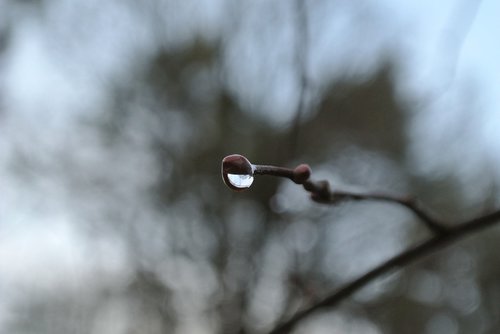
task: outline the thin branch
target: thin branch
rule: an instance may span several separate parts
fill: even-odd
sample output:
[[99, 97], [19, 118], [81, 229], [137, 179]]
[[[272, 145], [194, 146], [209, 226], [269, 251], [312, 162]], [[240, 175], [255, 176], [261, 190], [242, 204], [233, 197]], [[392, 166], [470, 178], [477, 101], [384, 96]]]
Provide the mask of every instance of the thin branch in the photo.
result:
[[255, 175], [268, 175], [287, 178], [298, 184], [302, 184], [305, 190], [309, 191], [313, 200], [321, 203], [334, 204], [348, 200], [356, 200], [354, 201], [367, 200], [384, 201], [401, 205], [412, 211], [422, 222], [427, 228], [436, 234], [445, 233], [448, 229], [445, 224], [437, 220], [412, 198], [379, 193], [358, 193], [343, 191], [331, 191], [328, 181], [314, 181], [310, 180], [311, 172], [310, 166], [302, 164], [293, 169], [267, 165], [255, 165], [242, 155], [234, 154], [225, 157], [222, 162], [222, 174], [224, 182], [233, 190], [246, 190], [251, 184], [251, 182], [243, 185], [233, 184], [227, 174], [234, 174], [254, 176]]
[[313, 200], [321, 203], [334, 204], [338, 203], [342, 201], [353, 200], [357, 201], [368, 200], [383, 201], [393, 203], [404, 206], [415, 214], [426, 226], [430, 230], [437, 234], [445, 233], [448, 229], [445, 224], [432, 217], [414, 198], [398, 196], [380, 193], [359, 193], [343, 191], [331, 191], [328, 181], [314, 181], [308, 180], [303, 183], [303, 188], [310, 192]]
[[297, 71], [297, 78], [299, 89], [298, 99], [293, 124], [290, 133], [290, 138], [291, 148], [290, 153], [292, 158], [297, 152], [299, 143], [300, 129], [302, 118], [306, 111], [307, 110], [306, 97], [308, 93], [309, 84], [307, 72], [307, 68], [309, 47], [309, 28], [307, 8], [307, 3], [303, 0], [297, 0], [294, 2], [296, 15], [295, 36], [295, 60]]
[[433, 252], [453, 243], [458, 240], [492, 226], [500, 222], [500, 209], [487, 215], [472, 219], [453, 227], [449, 227], [446, 231], [433, 237], [428, 240], [405, 251], [393, 257], [340, 288], [335, 292], [314, 305], [299, 312], [289, 319], [272, 330], [269, 334], [280, 334], [289, 333], [299, 322], [313, 313], [321, 309], [334, 307], [342, 301], [374, 280], [391, 271], [398, 268], [402, 268], [416, 261]]
[[[297, 184], [301, 184], [305, 190], [311, 193], [311, 199], [320, 203], [332, 204], [348, 200], [372, 200], [389, 202], [404, 206], [418, 216], [427, 227], [435, 233], [433, 237], [393, 257], [354, 280], [348, 283], [332, 294], [321, 301], [299, 312], [272, 330], [269, 334], [281, 334], [290, 332], [300, 321], [319, 309], [328, 308], [335, 306], [352, 294], [389, 271], [407, 266], [417, 260], [466, 236], [479, 231], [500, 222], [500, 209], [487, 215], [472, 219], [459, 224], [450, 224], [446, 225], [435, 219], [412, 198], [376, 193], [358, 193], [342, 191], [331, 191], [329, 183], [325, 181], [314, 181], [310, 180], [311, 170], [307, 164], [301, 164], [294, 169], [265, 165], [253, 165], [245, 157], [235, 154], [223, 158], [222, 169], [223, 179], [232, 190], [243, 190], [236, 186], [228, 184], [228, 174], [235, 174], [252, 176], [257, 175], [268, 175], [288, 178]], [[250, 185], [245, 185], [246, 189]]]

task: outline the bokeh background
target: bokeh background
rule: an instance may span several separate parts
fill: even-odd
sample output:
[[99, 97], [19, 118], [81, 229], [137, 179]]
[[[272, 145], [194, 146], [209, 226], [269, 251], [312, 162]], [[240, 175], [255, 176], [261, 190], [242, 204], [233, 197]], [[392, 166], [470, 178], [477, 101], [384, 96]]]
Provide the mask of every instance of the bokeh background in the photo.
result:
[[[499, 207], [500, 163], [500, 48], [498, 44], [500, 5], [497, 1], [292, 0], [154, 0], [136, 1], [0, 0], [0, 333], [200, 333], [264, 333], [279, 322], [387, 258], [430, 235], [411, 213], [387, 203], [347, 203], [331, 207], [312, 203], [305, 192], [292, 183], [268, 177], [257, 178], [249, 191], [234, 194], [221, 183], [220, 161], [226, 154], [241, 153], [253, 162], [293, 167], [300, 163], [310, 163], [316, 179], [327, 179], [338, 189], [375, 190], [418, 196], [436, 216], [453, 224]], [[491, 228], [373, 283], [333, 310], [326, 310], [302, 323], [297, 333], [426, 333], [430, 334], [497, 333], [500, 326], [500, 228]]]

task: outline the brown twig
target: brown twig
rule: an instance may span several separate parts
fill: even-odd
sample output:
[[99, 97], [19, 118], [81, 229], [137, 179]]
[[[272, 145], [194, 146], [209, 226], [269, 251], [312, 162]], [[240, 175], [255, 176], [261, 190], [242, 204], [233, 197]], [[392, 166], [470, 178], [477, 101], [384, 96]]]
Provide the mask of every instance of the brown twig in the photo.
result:
[[435, 236], [391, 258], [354, 280], [348, 283], [336, 291], [319, 302], [299, 312], [269, 332], [269, 334], [281, 334], [288, 333], [302, 320], [319, 309], [330, 308], [335, 306], [348, 297], [374, 280], [394, 269], [404, 267], [429, 254], [471, 234], [492, 226], [500, 221], [500, 209], [487, 215], [472, 219], [453, 227], [449, 227], [446, 231]]
[[328, 181], [314, 181], [308, 180], [303, 183], [303, 188], [312, 193], [311, 194], [311, 198], [316, 201], [322, 203], [335, 204], [343, 201], [352, 200], [356, 201], [369, 200], [382, 201], [389, 202], [404, 206], [411, 211], [432, 231], [437, 234], [443, 233], [447, 231], [447, 228], [445, 224], [432, 217], [414, 198], [398, 196], [381, 193], [361, 193], [342, 191], [331, 191]]
[[[425, 256], [462, 238], [500, 222], [500, 209], [489, 214], [469, 220], [459, 224], [451, 225], [446, 225], [435, 219], [412, 198], [378, 193], [358, 193], [343, 191], [331, 191], [328, 181], [314, 181], [310, 180], [311, 171], [310, 166], [303, 164], [298, 166], [294, 169], [263, 165], [253, 165], [244, 157], [240, 155], [232, 155], [223, 159], [222, 170], [224, 180], [227, 181], [227, 173], [258, 175], [269, 175], [288, 178], [294, 182], [303, 186], [305, 190], [311, 193], [311, 198], [319, 203], [334, 204], [341, 201], [354, 200], [372, 200], [389, 202], [404, 206], [413, 212], [435, 234], [431, 238], [391, 258], [354, 280], [348, 283], [333, 293], [317, 303], [297, 313], [289, 319], [276, 327], [268, 334], [281, 334], [290, 332], [299, 322], [311, 314], [320, 309], [333, 307], [369, 283], [394, 269], [404, 267]], [[233, 190], [242, 190], [229, 185]]]
[[245, 156], [234, 154], [225, 157], [222, 162], [222, 174], [224, 182], [232, 189], [237, 191], [247, 189], [250, 185], [240, 188], [232, 184], [228, 178], [228, 174], [252, 175], [268, 175], [287, 178], [298, 184], [302, 184], [305, 190], [309, 191], [313, 200], [321, 203], [334, 204], [348, 200], [372, 200], [389, 202], [404, 206], [410, 210], [432, 231], [437, 234], [445, 233], [447, 229], [446, 225], [434, 218], [412, 198], [379, 193], [359, 193], [343, 191], [331, 191], [328, 181], [314, 181], [310, 180], [311, 172], [310, 166], [302, 164], [293, 169], [267, 165], [253, 165]]

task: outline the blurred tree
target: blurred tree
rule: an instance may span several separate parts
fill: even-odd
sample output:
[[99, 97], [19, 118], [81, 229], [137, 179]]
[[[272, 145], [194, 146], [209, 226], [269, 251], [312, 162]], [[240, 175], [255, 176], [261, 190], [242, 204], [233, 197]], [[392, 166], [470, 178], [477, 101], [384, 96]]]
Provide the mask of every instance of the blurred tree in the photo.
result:
[[[33, 179], [56, 180], [64, 195], [60, 199], [88, 240], [109, 238], [117, 241], [105, 247], [123, 247], [126, 266], [117, 276], [98, 270], [74, 289], [55, 287], [36, 297], [29, 290], [19, 294], [4, 327], [15, 333], [169, 333], [257, 333], [269, 331], [276, 323], [317, 302], [336, 287], [427, 235], [416, 219], [399, 208], [377, 203], [346, 203], [327, 209], [309, 201], [305, 194], [274, 178], [260, 178], [248, 193], [229, 193], [220, 179], [220, 158], [231, 153], [243, 153], [256, 162], [292, 166], [305, 161], [337, 187], [354, 186], [418, 195], [442, 217], [468, 208], [457, 179], [447, 175], [439, 180], [418, 176], [408, 161], [410, 109], [397, 95], [395, 77], [398, 70], [394, 56], [384, 57], [373, 72], [361, 79], [349, 76], [333, 78], [319, 90], [312, 79], [307, 81], [306, 106], [294, 129], [294, 114], [284, 123], [270, 121], [258, 91], [280, 76], [273, 64], [276, 49], [290, 40], [289, 22], [282, 18], [275, 23], [261, 20], [254, 37], [272, 42], [248, 51], [249, 58], [269, 58], [267, 78], [246, 82], [248, 92], [233, 86], [226, 58], [232, 34], [240, 33], [236, 15], [212, 40], [199, 32], [187, 31], [191, 37], [174, 46], [165, 41], [172, 33], [187, 34], [182, 28], [165, 31], [173, 23], [162, 16], [163, 2], [149, 1], [140, 12], [142, 22], [148, 22], [146, 31], [154, 37], [149, 52], [136, 52], [122, 74], [101, 79], [104, 99], [98, 113], [80, 113], [64, 138], [43, 152], [19, 144], [8, 163], [17, 173], [25, 168]], [[303, 325], [313, 327], [320, 323], [315, 332], [386, 333], [494, 333], [499, 324], [498, 311], [497, 260], [494, 256], [498, 231], [459, 244], [399, 273], [371, 285], [338, 308]], [[87, 255], [107, 265], [119, 262], [106, 252], [93, 249], [89, 240]], [[171, 12], [165, 15], [175, 23], [176, 13], [182, 20], [181, 3], [167, 0]], [[220, 5], [231, 14], [243, 13], [251, 3]], [[6, 30], [0, 30], [0, 58], [9, 47]], [[291, 69], [290, 77], [297, 76], [297, 65], [282, 55], [283, 68]], [[271, 8], [267, 14], [279, 13], [282, 3], [259, 5]], [[128, 2], [122, 5], [134, 15], [138, 5]], [[256, 66], [239, 59], [240, 71]], [[318, 10], [324, 5], [308, 3], [306, 8]], [[196, 11], [197, 3], [186, 2], [189, 10]], [[355, 15], [371, 15], [356, 7]]]

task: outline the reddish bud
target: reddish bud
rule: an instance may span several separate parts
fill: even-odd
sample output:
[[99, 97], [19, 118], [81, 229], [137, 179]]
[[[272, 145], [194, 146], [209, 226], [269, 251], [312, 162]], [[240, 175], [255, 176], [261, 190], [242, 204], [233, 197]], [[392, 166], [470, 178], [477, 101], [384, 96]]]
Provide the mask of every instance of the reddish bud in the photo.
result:
[[298, 166], [293, 170], [293, 181], [298, 184], [302, 184], [309, 179], [309, 178], [311, 174], [311, 168], [306, 164], [302, 164]]

